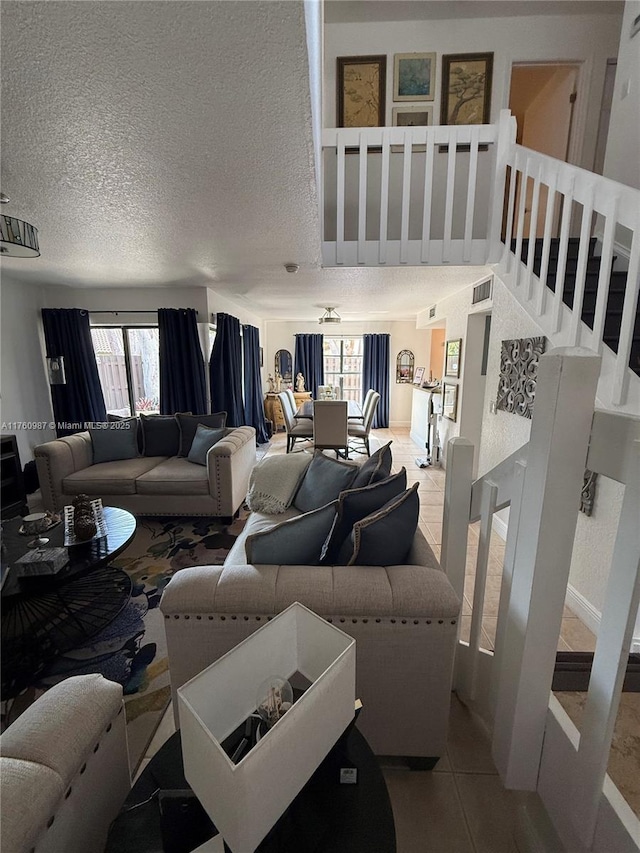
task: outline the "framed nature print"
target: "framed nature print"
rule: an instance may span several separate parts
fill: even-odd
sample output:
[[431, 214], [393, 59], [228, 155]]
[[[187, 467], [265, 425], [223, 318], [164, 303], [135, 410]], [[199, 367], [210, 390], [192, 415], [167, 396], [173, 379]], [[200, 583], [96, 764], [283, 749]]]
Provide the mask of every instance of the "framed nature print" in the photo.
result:
[[445, 377], [453, 377], [458, 378], [460, 374], [461, 339], [453, 339], [446, 342], [445, 353]]
[[442, 61], [442, 95], [440, 124], [445, 125], [489, 124], [490, 117], [493, 53], [475, 53], [470, 54], [444, 55]]
[[451, 384], [444, 384], [443, 389], [443, 415], [453, 421], [457, 421], [457, 412], [458, 386]]
[[428, 101], [434, 99], [435, 89], [436, 53], [402, 53], [394, 55], [394, 91], [393, 100], [397, 102], [402, 101]]
[[372, 56], [337, 57], [337, 127], [377, 127], [385, 125], [386, 56], [387, 55]]

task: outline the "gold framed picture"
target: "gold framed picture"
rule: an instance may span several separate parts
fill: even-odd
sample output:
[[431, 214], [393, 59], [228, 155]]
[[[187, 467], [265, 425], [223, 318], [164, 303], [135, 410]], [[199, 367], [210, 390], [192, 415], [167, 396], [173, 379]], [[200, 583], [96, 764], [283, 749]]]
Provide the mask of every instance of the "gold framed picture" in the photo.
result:
[[337, 127], [380, 127], [385, 125], [386, 59], [386, 55], [371, 56], [337, 57]]
[[402, 53], [394, 55], [394, 89], [393, 100], [397, 102], [402, 101], [426, 101], [433, 100], [435, 95], [436, 63], [436, 53]]
[[493, 53], [475, 53], [471, 54], [444, 55], [442, 59], [442, 91], [440, 124], [445, 125], [468, 125], [489, 123], [490, 118]]

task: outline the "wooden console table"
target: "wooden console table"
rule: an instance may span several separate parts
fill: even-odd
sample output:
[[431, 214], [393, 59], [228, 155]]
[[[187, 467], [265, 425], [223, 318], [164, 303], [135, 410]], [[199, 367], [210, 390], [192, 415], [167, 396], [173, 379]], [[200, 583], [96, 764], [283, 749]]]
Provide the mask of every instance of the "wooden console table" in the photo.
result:
[[[285, 429], [285, 423], [279, 398], [277, 393], [273, 392], [267, 392], [264, 399], [265, 417], [274, 424], [274, 432], [280, 428]], [[299, 408], [302, 403], [311, 399], [311, 392], [294, 392], [296, 404], [296, 408]]]

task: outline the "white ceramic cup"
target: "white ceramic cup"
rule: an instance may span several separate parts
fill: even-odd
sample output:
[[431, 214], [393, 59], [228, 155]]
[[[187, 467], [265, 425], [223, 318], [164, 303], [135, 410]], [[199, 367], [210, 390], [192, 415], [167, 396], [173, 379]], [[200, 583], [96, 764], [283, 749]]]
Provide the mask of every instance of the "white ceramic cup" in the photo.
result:
[[33, 513], [23, 518], [23, 525], [25, 533], [30, 534], [36, 534], [44, 531], [48, 528], [49, 520], [46, 513]]

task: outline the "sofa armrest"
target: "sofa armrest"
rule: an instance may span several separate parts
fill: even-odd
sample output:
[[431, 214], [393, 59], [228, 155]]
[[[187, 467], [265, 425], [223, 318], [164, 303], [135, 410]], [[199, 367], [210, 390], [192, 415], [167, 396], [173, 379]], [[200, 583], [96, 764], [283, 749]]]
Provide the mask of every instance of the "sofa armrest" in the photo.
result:
[[88, 431], [49, 441], [36, 447], [34, 452], [43, 502], [46, 509], [53, 511], [59, 511], [67, 501], [64, 495], [63, 484], [64, 478], [77, 471], [90, 467], [93, 463], [93, 450], [90, 435]]
[[250, 474], [256, 462], [256, 432], [253, 427], [243, 426], [232, 429], [207, 452], [207, 468], [210, 494], [217, 503], [216, 516], [233, 516], [245, 500], [248, 488]]
[[122, 710], [122, 686], [97, 674], [73, 676], [52, 687], [22, 713], [5, 731], [0, 738], [0, 754], [4, 757], [20, 759], [47, 766], [58, 774], [66, 785], [80, 768], [104, 732]]

